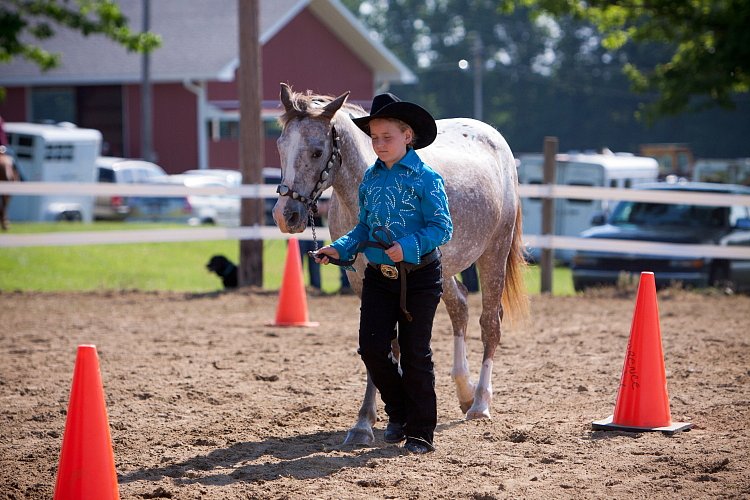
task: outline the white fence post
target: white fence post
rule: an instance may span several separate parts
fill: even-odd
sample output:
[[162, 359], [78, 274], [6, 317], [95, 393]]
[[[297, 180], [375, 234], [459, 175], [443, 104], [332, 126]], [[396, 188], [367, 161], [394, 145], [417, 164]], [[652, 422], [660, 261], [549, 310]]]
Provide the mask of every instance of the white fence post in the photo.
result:
[[[543, 174], [543, 181], [544, 185], [551, 186], [556, 183], [556, 156], [558, 149], [558, 137], [548, 137], [544, 138], [543, 151], [544, 155]], [[543, 246], [541, 254], [541, 293], [552, 293], [554, 265], [554, 249], [549, 246]], [[541, 223], [543, 236], [551, 237], [554, 233], [555, 222], [554, 213], [554, 205], [555, 201], [552, 196], [548, 195], [542, 199], [542, 216]]]

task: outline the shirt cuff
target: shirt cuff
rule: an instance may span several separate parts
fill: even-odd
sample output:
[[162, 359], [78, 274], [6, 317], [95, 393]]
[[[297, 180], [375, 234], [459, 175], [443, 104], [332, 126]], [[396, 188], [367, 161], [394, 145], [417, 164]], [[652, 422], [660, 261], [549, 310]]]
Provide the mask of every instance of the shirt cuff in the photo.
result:
[[409, 235], [397, 240], [402, 249], [404, 261], [414, 264], [420, 264], [421, 256], [422, 255], [419, 243], [417, 239], [414, 235]]
[[345, 261], [350, 260], [356, 255], [356, 249], [358, 245], [354, 240], [347, 236], [344, 236], [329, 245], [333, 248], [336, 249], [339, 254], [339, 260]]

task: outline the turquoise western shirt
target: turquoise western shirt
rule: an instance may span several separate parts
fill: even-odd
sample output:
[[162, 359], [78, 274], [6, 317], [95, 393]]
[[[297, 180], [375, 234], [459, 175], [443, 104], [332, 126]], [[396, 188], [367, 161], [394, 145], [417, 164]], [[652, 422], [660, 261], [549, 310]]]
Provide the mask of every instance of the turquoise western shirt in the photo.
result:
[[[359, 188], [359, 220], [356, 227], [330, 245], [338, 251], [341, 260], [351, 260], [356, 254], [362, 241], [377, 241], [372, 231], [377, 227], [384, 226], [390, 231], [394, 243], [398, 242], [403, 249], [404, 261], [419, 265], [421, 257], [449, 241], [452, 235], [453, 228], [443, 178], [422, 161], [415, 151], [409, 148], [406, 155], [390, 169], [380, 160], [367, 169]], [[369, 262], [376, 264], [395, 264], [383, 251], [377, 248], [367, 247], [363, 250]], [[382, 240], [385, 236], [382, 231], [377, 234]]]

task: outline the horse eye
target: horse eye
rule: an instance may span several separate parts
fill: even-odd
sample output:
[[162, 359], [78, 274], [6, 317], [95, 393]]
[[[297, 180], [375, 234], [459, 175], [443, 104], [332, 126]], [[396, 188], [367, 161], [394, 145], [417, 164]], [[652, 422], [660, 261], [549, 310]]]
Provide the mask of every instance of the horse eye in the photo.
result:
[[316, 159], [321, 157], [323, 152], [322, 150], [318, 149], [317, 149], [313, 151], [312, 156], [312, 157]]

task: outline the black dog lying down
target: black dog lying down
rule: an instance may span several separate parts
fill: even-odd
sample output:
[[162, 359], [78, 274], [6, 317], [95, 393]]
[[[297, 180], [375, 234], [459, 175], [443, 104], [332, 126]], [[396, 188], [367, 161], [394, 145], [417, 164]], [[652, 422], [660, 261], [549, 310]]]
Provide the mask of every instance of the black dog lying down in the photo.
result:
[[224, 256], [222, 255], [214, 255], [205, 266], [208, 270], [213, 272], [222, 278], [224, 288], [236, 288], [238, 284], [237, 266]]

